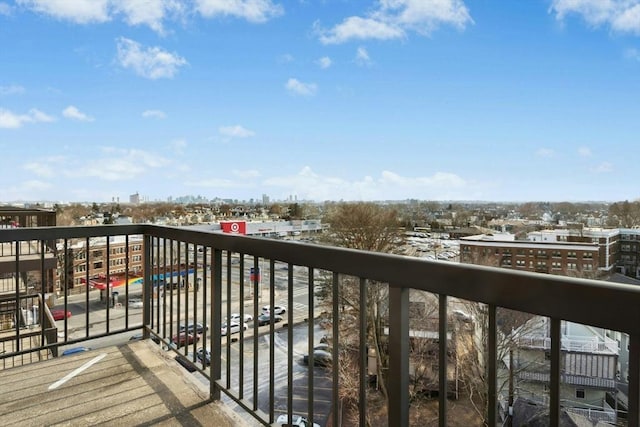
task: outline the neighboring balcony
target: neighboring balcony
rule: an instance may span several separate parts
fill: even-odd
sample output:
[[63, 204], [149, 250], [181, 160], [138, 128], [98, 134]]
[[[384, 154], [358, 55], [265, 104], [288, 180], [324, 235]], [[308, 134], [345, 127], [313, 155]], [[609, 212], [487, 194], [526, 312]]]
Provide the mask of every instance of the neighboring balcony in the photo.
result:
[[[462, 316], [484, 339], [450, 351], [450, 340], [427, 337], [436, 347], [420, 355], [426, 366], [437, 366], [438, 385], [430, 400], [419, 401], [436, 406], [439, 425], [457, 425], [459, 404], [451, 405], [449, 365], [452, 354], [476, 354], [478, 376], [484, 378], [483, 413], [489, 425], [503, 424], [498, 395], [506, 393], [499, 376], [501, 360], [499, 339], [500, 315], [506, 309], [549, 317], [550, 339], [539, 344], [550, 351], [547, 398], [549, 425], [558, 426], [564, 409], [559, 390], [564, 381], [561, 353], [566, 348], [589, 345], [597, 352], [611, 349], [569, 338], [565, 344], [560, 323], [564, 320], [630, 334], [630, 364], [628, 426], [638, 426], [640, 391], [640, 288], [564, 277], [374, 253], [317, 245], [148, 225], [88, 227], [52, 227], [0, 230], [0, 245], [16, 248], [0, 257], [0, 268], [7, 283], [0, 298], [0, 344], [0, 379], [4, 385], [13, 372], [37, 390], [45, 385], [27, 375], [45, 366], [67, 371], [47, 359], [94, 362], [85, 371], [100, 374], [101, 393], [121, 386], [108, 355], [127, 355], [119, 369], [146, 380], [140, 391], [163, 401], [157, 412], [142, 403], [123, 405], [132, 417], [144, 409], [154, 421], [163, 420], [179, 407], [181, 417], [197, 417], [201, 405], [223, 404], [249, 424], [276, 425], [276, 419], [301, 414], [319, 425], [367, 425], [373, 416], [386, 418], [389, 426], [413, 425], [418, 409], [411, 366], [416, 366], [417, 330], [432, 330], [409, 316], [416, 292], [434, 296], [438, 338], [459, 331], [451, 316], [461, 307], [482, 304], [481, 316]], [[145, 364], [129, 355], [142, 345], [155, 350], [162, 360], [177, 358], [181, 371], [207, 389], [201, 404], [176, 405], [174, 393], [165, 398], [157, 379], [162, 363]], [[40, 248], [70, 248], [82, 241], [87, 261], [92, 250], [103, 249], [108, 273], [99, 280], [92, 275], [90, 266], [79, 272], [70, 250], [23, 252], [24, 243]], [[141, 279], [127, 261], [115, 263], [110, 242], [125, 240], [124, 250], [142, 238], [144, 268]], [[58, 388], [69, 392], [64, 402], [90, 406], [86, 397], [72, 394], [72, 380]], [[370, 413], [372, 402], [379, 402], [384, 389], [388, 397], [385, 412]], [[44, 400], [32, 410], [55, 412], [60, 402]], [[86, 406], [71, 423], [89, 423]], [[90, 247], [93, 237], [104, 237], [104, 248]], [[2, 411], [23, 410], [18, 399]], [[371, 333], [379, 328], [383, 343], [373, 342]], [[52, 274], [54, 258], [61, 275]], [[75, 354], [79, 346], [93, 349]], [[314, 350], [325, 339], [329, 345]], [[145, 342], [128, 343], [131, 337]], [[134, 381], [126, 389], [139, 387]]]

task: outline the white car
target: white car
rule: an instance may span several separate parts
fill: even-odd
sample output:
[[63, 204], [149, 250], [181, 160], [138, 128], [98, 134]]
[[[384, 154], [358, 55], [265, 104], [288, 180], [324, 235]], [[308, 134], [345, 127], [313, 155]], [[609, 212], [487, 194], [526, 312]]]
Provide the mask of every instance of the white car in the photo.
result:
[[[240, 322], [240, 314], [238, 313], [232, 313], [230, 317], [231, 318], [231, 322], [238, 323]], [[244, 316], [244, 323], [249, 322], [253, 320], [253, 316], [250, 314], [245, 313]]]
[[140, 299], [134, 299], [132, 298], [128, 300], [128, 306], [132, 308], [143, 308], [143, 301]]
[[[274, 314], [279, 315], [283, 315], [286, 311], [286, 306], [276, 305], [274, 307], [273, 305], [273, 310]], [[266, 306], [262, 307], [262, 313], [268, 312], [272, 311], [271, 310], [270, 306]]]
[[[221, 328], [221, 335], [233, 334], [238, 333], [240, 332], [241, 328], [240, 324], [236, 322], [232, 322], [231, 324], [230, 322], [230, 327], [228, 329], [226, 324], [223, 324]], [[247, 331], [248, 327], [247, 324], [243, 323], [242, 329]]]
[[[277, 426], [286, 427], [311, 427], [311, 425], [306, 417], [299, 415], [292, 414], [292, 422], [288, 422], [288, 418], [286, 414], [283, 414], [277, 417], [276, 424]], [[313, 423], [313, 427], [320, 427], [320, 425], [316, 423]]]

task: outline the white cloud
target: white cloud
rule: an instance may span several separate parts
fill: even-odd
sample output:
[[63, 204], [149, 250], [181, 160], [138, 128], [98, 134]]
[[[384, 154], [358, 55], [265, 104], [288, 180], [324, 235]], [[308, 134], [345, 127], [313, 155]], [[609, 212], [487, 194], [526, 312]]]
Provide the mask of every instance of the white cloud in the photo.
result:
[[294, 78], [290, 78], [285, 85], [285, 88], [292, 94], [297, 95], [308, 96], [312, 96], [316, 94], [317, 90], [317, 85], [314, 83], [304, 83]]
[[102, 23], [121, 17], [130, 26], [146, 25], [159, 33], [164, 33], [163, 21], [172, 15], [180, 16], [185, 12], [183, 4], [178, 0], [18, 0], [18, 4], [26, 7], [35, 12], [51, 16], [57, 19], [66, 20], [79, 24]]
[[227, 137], [234, 138], [246, 138], [254, 136], [256, 133], [239, 125], [234, 126], [223, 126], [218, 129], [220, 134]]
[[552, 149], [545, 148], [541, 148], [536, 151], [536, 156], [546, 158], [550, 158], [554, 156], [555, 154], [554, 150]]
[[147, 110], [142, 113], [142, 115], [144, 118], [165, 119], [166, 115], [163, 111], [159, 110]]
[[178, 139], [180, 140], [175, 140], [170, 142], [170, 146], [171, 148], [176, 154], [183, 155], [187, 146], [187, 141], [183, 139]]
[[195, 0], [195, 8], [203, 17], [229, 16], [244, 19], [250, 22], [259, 23], [264, 22], [272, 18], [277, 17], [283, 14], [284, 10], [282, 6], [270, 0]]
[[593, 27], [608, 26], [614, 31], [627, 33], [640, 34], [640, 0], [553, 0], [549, 9], [550, 13], [554, 13], [557, 20], [562, 21], [569, 15], [577, 15], [582, 17], [588, 25]]
[[111, 19], [109, 12], [109, 0], [17, 0], [17, 4], [24, 6], [38, 13], [49, 15], [55, 18], [69, 20], [76, 23], [82, 24], [106, 22]]
[[361, 66], [367, 66], [371, 65], [372, 62], [369, 55], [367, 50], [363, 47], [359, 47], [357, 50], [355, 58], [355, 63]]
[[277, 61], [281, 64], [284, 64], [293, 62], [295, 59], [293, 55], [287, 53], [279, 56]]
[[63, 156], [50, 156], [42, 159], [29, 162], [24, 165], [23, 168], [31, 173], [40, 177], [47, 178], [51, 178], [55, 177], [59, 170], [65, 167], [66, 158]]
[[607, 173], [613, 171], [613, 166], [614, 165], [609, 162], [603, 162], [597, 166], [593, 169], [593, 172], [598, 173]]
[[319, 40], [324, 44], [337, 44], [346, 42], [353, 39], [361, 40], [372, 39], [385, 40], [403, 38], [405, 37], [405, 31], [400, 27], [394, 24], [380, 21], [375, 19], [356, 17], [348, 17], [341, 23], [329, 30], [322, 29], [316, 24], [315, 28], [320, 34]]
[[232, 173], [236, 176], [240, 178], [246, 179], [249, 178], [255, 178], [260, 176], [260, 175], [259, 171], [255, 170], [233, 170]]
[[578, 153], [580, 157], [591, 157], [592, 153], [589, 147], [581, 147], [578, 149]]
[[283, 195], [290, 194], [296, 194], [299, 198], [314, 200], [398, 200], [408, 198], [437, 199], [457, 199], [462, 197], [470, 191], [476, 192], [481, 186], [470, 183], [455, 174], [444, 172], [439, 172], [427, 177], [406, 177], [390, 171], [383, 171], [379, 178], [368, 176], [353, 180], [321, 175], [313, 171], [310, 167], [306, 166], [300, 170], [297, 174], [289, 176], [274, 177], [264, 180], [263, 185], [273, 187], [280, 190]]
[[117, 40], [117, 59], [122, 67], [132, 69], [140, 76], [151, 79], [166, 78], [173, 78], [177, 73], [180, 68], [188, 63], [185, 59], [174, 53], [168, 52], [158, 47], [151, 47], [145, 48], [141, 44], [126, 38], [122, 37]]
[[155, 31], [161, 34], [165, 32], [163, 22], [167, 15], [173, 13], [180, 15], [184, 12], [183, 4], [176, 0], [113, 0], [114, 9], [124, 15], [124, 20], [130, 25], [146, 25]]
[[22, 127], [26, 123], [49, 122], [55, 121], [55, 118], [46, 114], [41, 111], [36, 109], [32, 109], [26, 114], [16, 114], [11, 111], [0, 108], [0, 128], [10, 129], [14, 129]]
[[217, 188], [235, 188], [246, 187], [247, 185], [236, 180], [232, 180], [219, 178], [211, 178], [209, 179], [205, 179], [193, 181], [186, 181], [183, 185], [194, 187]]
[[36, 180], [29, 180], [25, 182], [24, 182], [21, 187], [26, 191], [38, 191], [47, 190], [53, 187], [53, 185], [49, 182], [42, 181]]
[[[256, 23], [260, 23], [284, 14], [283, 6], [271, 0], [195, 0], [191, 1], [175, 0], [16, 0], [17, 4], [37, 13], [79, 24], [105, 23], [113, 20], [120, 19], [128, 25], [135, 26], [144, 25], [161, 34], [166, 34], [166, 22], [180, 20], [194, 13], [198, 13], [205, 18], [224, 16], [230, 16]], [[4, 2], [0, 2], [0, 14], [9, 15], [12, 11], [12, 7]]]
[[85, 178], [89, 177], [107, 181], [126, 181], [144, 175], [149, 169], [160, 169], [165, 167], [171, 163], [169, 160], [157, 154], [143, 150], [135, 149], [124, 149], [112, 147], [102, 147], [99, 153], [94, 157], [90, 159], [80, 158], [75, 159], [75, 163], [71, 162], [68, 168], [62, 169], [67, 177], [80, 178]]
[[319, 68], [325, 69], [329, 68], [332, 64], [332, 61], [330, 57], [326, 56], [324, 56], [316, 60], [316, 64], [321, 67]]
[[343, 43], [354, 39], [359, 40], [374, 39], [385, 40], [405, 38], [408, 31], [413, 31], [419, 34], [428, 35], [443, 25], [450, 25], [462, 30], [473, 21], [463, 0], [378, 0], [376, 8], [365, 17], [353, 16], [347, 18], [341, 23], [328, 30], [321, 29], [316, 23], [315, 27], [319, 34], [320, 41], [324, 44], [334, 44]]
[[55, 121], [55, 118], [37, 109], [31, 109], [29, 112], [30, 117], [32, 118], [33, 122], [51, 122]]
[[10, 85], [8, 86], [0, 86], [0, 95], [10, 95], [21, 94], [25, 92], [25, 88], [19, 85]]
[[82, 112], [76, 107], [71, 105], [64, 109], [62, 113], [64, 117], [74, 120], [81, 121], [90, 122], [94, 121], [94, 118], [89, 116]]
[[624, 54], [625, 58], [632, 60], [640, 61], [640, 52], [638, 49], [632, 48], [628, 48], [630, 49], [625, 50]]
[[3, 2], [0, 2], [0, 15], [5, 15], [7, 16], [11, 15], [12, 11], [12, 9], [11, 5], [8, 4]]

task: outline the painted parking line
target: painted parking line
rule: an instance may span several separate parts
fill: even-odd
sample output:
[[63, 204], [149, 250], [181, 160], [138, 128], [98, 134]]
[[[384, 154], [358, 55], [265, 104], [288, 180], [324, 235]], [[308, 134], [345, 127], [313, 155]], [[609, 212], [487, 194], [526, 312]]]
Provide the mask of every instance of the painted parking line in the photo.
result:
[[47, 390], [53, 390], [59, 387], [68, 381], [84, 371], [107, 356], [107, 353], [103, 353], [71, 372], [59, 380], [49, 386]]

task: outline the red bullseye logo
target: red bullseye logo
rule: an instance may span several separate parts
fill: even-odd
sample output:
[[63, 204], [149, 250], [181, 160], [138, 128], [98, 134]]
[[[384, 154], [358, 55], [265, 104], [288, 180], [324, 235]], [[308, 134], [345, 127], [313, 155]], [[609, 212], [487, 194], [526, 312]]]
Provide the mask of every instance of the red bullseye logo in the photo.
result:
[[234, 233], [238, 233], [239, 231], [239, 224], [237, 223], [232, 223], [231, 226], [231, 232]]

